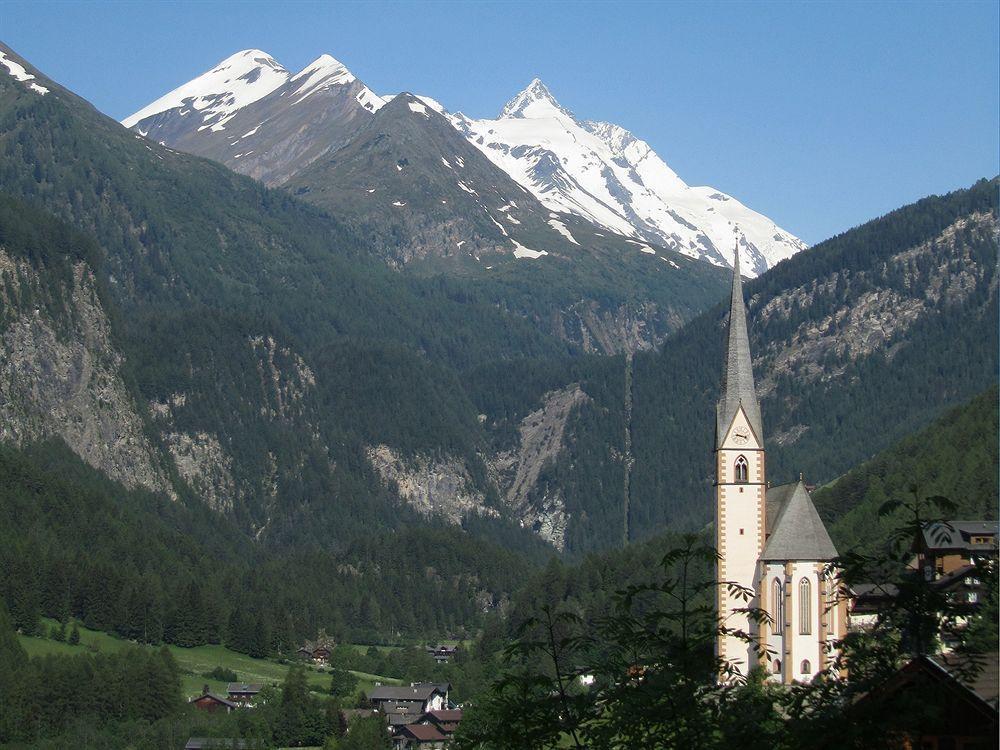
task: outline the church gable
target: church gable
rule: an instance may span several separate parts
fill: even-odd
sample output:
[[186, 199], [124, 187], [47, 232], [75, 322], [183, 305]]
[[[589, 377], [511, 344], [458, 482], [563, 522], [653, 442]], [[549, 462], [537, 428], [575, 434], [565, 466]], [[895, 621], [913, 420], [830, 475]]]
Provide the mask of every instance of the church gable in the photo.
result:
[[720, 441], [719, 448], [727, 450], [757, 450], [763, 448], [763, 444], [744, 408], [740, 405], [737, 409]]

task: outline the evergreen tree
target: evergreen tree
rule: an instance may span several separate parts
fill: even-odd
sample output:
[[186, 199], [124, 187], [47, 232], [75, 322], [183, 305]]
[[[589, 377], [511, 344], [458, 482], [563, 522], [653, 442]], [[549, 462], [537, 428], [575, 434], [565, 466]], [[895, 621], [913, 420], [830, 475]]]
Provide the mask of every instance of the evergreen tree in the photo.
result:
[[358, 683], [358, 677], [351, 672], [345, 669], [335, 667], [331, 669], [331, 676], [329, 692], [332, 695], [339, 698], [345, 698], [350, 696], [356, 690]]

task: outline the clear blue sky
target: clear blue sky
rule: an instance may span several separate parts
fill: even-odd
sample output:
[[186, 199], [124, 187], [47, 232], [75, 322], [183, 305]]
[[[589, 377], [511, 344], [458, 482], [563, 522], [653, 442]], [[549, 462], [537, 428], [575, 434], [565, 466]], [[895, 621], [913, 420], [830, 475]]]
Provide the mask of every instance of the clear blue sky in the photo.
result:
[[450, 109], [476, 116], [496, 115], [503, 103], [537, 74], [563, 104], [583, 117], [617, 122], [647, 141], [688, 184], [708, 184], [734, 195], [812, 244], [926, 194], [949, 191], [1000, 171], [1000, 2], [808, 3], [506, 3], [120, 2], [4, 2], [0, 8], [0, 38], [55, 80], [72, 89], [118, 120], [241, 48], [259, 47], [291, 69], [299, 69], [324, 51], [335, 56], [378, 93], [411, 91], [435, 97]]

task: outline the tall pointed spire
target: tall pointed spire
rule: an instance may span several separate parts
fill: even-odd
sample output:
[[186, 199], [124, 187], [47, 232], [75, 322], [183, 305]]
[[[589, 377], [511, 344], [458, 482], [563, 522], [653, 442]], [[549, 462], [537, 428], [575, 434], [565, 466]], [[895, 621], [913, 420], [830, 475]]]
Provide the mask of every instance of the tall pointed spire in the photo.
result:
[[748, 336], [739, 260], [739, 244], [737, 240], [735, 253], [727, 349], [722, 381], [722, 394], [717, 406], [717, 430], [716, 434], [717, 448], [721, 444], [741, 404], [758, 441], [763, 441], [760, 409], [755, 390]]

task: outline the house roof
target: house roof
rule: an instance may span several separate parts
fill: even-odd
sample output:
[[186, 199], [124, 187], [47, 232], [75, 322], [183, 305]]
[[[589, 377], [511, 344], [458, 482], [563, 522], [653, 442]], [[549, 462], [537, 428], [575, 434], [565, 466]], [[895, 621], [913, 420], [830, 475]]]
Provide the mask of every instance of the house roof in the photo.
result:
[[431, 724], [419, 725], [421, 724], [409, 724], [402, 728], [401, 733], [409, 736], [420, 741], [432, 742], [435, 741], [442, 741], [448, 739], [437, 727]]
[[250, 747], [249, 743], [246, 739], [190, 737], [185, 746], [185, 750], [207, 750], [209, 749], [243, 750]]
[[382, 686], [374, 688], [368, 696], [370, 700], [377, 701], [426, 701], [436, 692], [438, 692], [436, 686], [432, 685], [410, 686]]
[[769, 535], [761, 556], [762, 560], [780, 561], [795, 560], [811, 560], [822, 561], [836, 558], [838, 554], [802, 480], [794, 484], [768, 488], [766, 495], [766, 515]]
[[969, 670], [969, 657], [953, 653], [936, 655], [929, 660], [946, 672], [953, 678], [973, 693], [981, 700], [996, 710], [1000, 701], [1000, 654], [994, 653], [982, 654], [977, 660], [976, 668]]
[[884, 710], [882, 706], [891, 709], [894, 696], [907, 693], [914, 685], [923, 684], [933, 689], [935, 708], [954, 716], [957, 705], [966, 706], [970, 712], [961, 714], [961, 726], [947, 726], [948, 734], [958, 731], [964, 735], [977, 737], [987, 732], [995, 742], [997, 721], [997, 667], [998, 653], [982, 654], [984, 669], [971, 678], [960, 669], [962, 660], [969, 657], [958, 657], [954, 655], [929, 657], [924, 655], [914, 657], [882, 683], [856, 699], [853, 706]]
[[398, 713], [391, 713], [386, 715], [386, 721], [389, 726], [396, 727], [400, 727], [417, 723], [422, 715], [419, 709], [411, 712]]
[[454, 709], [450, 710], [437, 710], [426, 712], [425, 716], [437, 722], [457, 722], [461, 720], [462, 716], [462, 711], [458, 709]]
[[758, 440], [763, 441], [761, 413], [755, 390], [739, 262], [739, 252], [737, 247], [734, 264], [726, 357], [721, 387], [722, 395], [717, 405], [717, 427], [716, 434], [717, 448], [720, 446], [741, 405]]
[[[934, 551], [952, 550], [956, 549], [971, 551], [991, 551], [997, 548], [996, 538], [998, 530], [997, 522], [977, 521], [946, 521], [929, 524], [923, 529], [923, 541], [926, 549]], [[972, 537], [988, 536], [993, 538], [986, 544], [972, 544]]]
[[238, 708], [237, 704], [232, 702], [226, 698], [220, 696], [212, 693], [202, 693], [202, 694], [194, 697], [189, 700], [189, 703], [193, 703], [205, 698], [209, 698], [216, 702], [220, 703], [232, 708]]
[[238, 693], [259, 693], [261, 689], [261, 684], [241, 683], [234, 683], [228, 683], [227, 687], [227, 691], [229, 694]]

